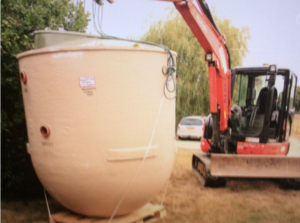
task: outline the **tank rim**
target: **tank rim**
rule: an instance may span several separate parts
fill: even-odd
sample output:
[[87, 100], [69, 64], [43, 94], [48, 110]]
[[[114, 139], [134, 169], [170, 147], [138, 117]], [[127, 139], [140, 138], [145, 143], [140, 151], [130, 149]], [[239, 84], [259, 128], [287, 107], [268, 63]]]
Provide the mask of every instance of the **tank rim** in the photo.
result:
[[[141, 52], [143, 51], [148, 52], [152, 52], [167, 53], [167, 51], [161, 48], [157, 47], [157, 48], [153, 47], [145, 48], [131, 47], [127, 47], [121, 46], [123, 47], [117, 46], [76, 46], [74, 47], [49, 47], [37, 49], [35, 49], [23, 52], [16, 55], [16, 57], [18, 60], [24, 57], [36, 55], [41, 54], [53, 53], [64, 52], [85, 51], [136, 51]], [[171, 50], [172, 54], [176, 57], [177, 57], [177, 53], [176, 52]]]

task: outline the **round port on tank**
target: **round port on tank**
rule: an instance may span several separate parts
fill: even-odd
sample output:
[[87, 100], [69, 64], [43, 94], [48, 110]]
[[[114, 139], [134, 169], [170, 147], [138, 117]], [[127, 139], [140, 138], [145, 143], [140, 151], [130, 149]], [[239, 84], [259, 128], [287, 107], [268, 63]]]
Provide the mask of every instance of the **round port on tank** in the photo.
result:
[[27, 80], [27, 76], [25, 72], [23, 70], [20, 75], [21, 81], [23, 84], [26, 84]]
[[44, 125], [40, 127], [40, 131], [43, 137], [48, 137], [50, 135], [50, 131], [49, 127], [46, 126]]

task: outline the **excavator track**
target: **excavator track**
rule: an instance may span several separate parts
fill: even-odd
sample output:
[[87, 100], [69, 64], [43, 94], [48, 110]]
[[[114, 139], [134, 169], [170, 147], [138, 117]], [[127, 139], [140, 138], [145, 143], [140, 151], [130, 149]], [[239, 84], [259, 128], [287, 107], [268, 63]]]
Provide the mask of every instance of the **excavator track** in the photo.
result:
[[199, 153], [195, 153], [194, 155], [193, 153], [192, 163], [192, 167], [195, 174], [198, 178], [201, 184], [206, 187], [224, 187], [226, 184], [226, 178], [217, 177], [211, 176], [210, 171], [210, 165], [211, 161], [210, 160], [210, 156], [206, 154]]

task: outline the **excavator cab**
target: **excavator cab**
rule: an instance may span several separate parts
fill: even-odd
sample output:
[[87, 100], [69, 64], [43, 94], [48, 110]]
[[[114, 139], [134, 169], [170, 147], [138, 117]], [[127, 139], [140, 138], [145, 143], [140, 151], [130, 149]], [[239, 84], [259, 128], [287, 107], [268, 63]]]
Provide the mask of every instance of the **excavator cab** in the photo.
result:
[[[284, 142], [287, 133], [285, 130], [284, 132], [287, 121], [292, 121], [294, 109], [295, 88], [297, 80], [297, 77], [288, 69], [280, 69], [276, 72], [270, 72], [270, 67], [259, 67], [255, 68], [236, 68], [232, 69], [232, 105], [231, 114], [228, 121], [228, 125], [231, 129], [231, 134], [230, 139], [231, 143], [229, 147], [232, 152], [237, 151], [235, 146], [238, 141], [245, 142], [250, 140], [261, 143], [275, 142]], [[278, 91], [281, 92], [281, 97], [278, 97]]]
[[[286, 125], [292, 123], [294, 111], [295, 90], [297, 83], [297, 76], [288, 69], [279, 69], [275, 72], [270, 72], [270, 67], [263, 67], [233, 68], [231, 79], [232, 86], [231, 91], [231, 100], [232, 102], [231, 113], [228, 120], [228, 131], [219, 133], [224, 147], [223, 153], [231, 153], [235, 154], [241, 152], [238, 148], [238, 144], [243, 142], [254, 143], [278, 143], [285, 142], [290, 133], [286, 131]], [[213, 123], [212, 119], [208, 118], [205, 125], [204, 138], [211, 140], [212, 135]], [[243, 154], [260, 154], [262, 153], [251, 149], [243, 152]], [[277, 153], [273, 148], [272, 151], [264, 151], [264, 154], [271, 155]], [[280, 151], [276, 151], [281, 155], [286, 155], [288, 148], [285, 154]], [[279, 97], [277, 91], [281, 92]], [[203, 152], [208, 151], [203, 149]]]

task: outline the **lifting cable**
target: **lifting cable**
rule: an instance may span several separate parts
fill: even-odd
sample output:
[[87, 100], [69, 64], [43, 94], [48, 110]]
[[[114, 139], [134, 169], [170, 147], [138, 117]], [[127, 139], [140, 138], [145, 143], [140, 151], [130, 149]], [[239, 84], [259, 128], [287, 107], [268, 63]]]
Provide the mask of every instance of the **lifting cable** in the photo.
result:
[[[79, 0], [73, 0], [73, 4], [75, 5], [75, 9], [74, 20], [72, 25], [72, 29], [73, 28], [76, 22], [78, 9], [79, 9], [79, 5], [81, 1], [81, 0], [80, 1], [79, 3]], [[76, 6], [75, 4], [76, 1]]]
[[[108, 39], [124, 41], [131, 42], [139, 44], [143, 44], [161, 48], [165, 50], [169, 55], [167, 65], [167, 69], [165, 74], [166, 76], [166, 81], [165, 81], [163, 93], [167, 99], [172, 99], [176, 98], [178, 87], [177, 88], [176, 73], [175, 75], [176, 69], [176, 62], [174, 56], [169, 48], [165, 46], [149, 42], [137, 40], [133, 40], [106, 35], [103, 31], [102, 29], [103, 13], [103, 4], [102, 0], [96, 2], [96, 0], [92, 0], [92, 4], [93, 22], [95, 30], [99, 34], [101, 39]], [[171, 97], [167, 96], [167, 92], [171, 93], [175, 92], [175, 96]], [[174, 87], [169, 87], [171, 82], [171, 85]], [[101, 7], [101, 13], [99, 13], [100, 9]]]
[[[164, 95], [167, 99], [172, 99], [176, 98], [177, 92], [178, 86], [177, 88], [176, 73], [175, 75], [176, 69], [176, 62], [174, 57], [170, 49], [165, 46], [149, 42], [143, 41], [126, 39], [107, 35], [103, 32], [102, 26], [103, 16], [103, 4], [102, 0], [98, 0], [94, 0], [92, 5], [93, 9], [93, 19], [95, 29], [98, 33], [104, 39], [110, 39], [124, 41], [131, 42], [139, 44], [143, 44], [161, 48], [165, 50], [169, 55], [167, 61], [167, 69], [165, 73], [163, 72], [166, 76], [166, 78], [163, 91]], [[158, 114], [154, 126], [147, 149], [141, 162], [125, 188], [123, 193], [119, 201], [110, 217], [108, 221], [109, 223], [113, 220], [123, 201], [139, 172], [144, 163], [145, 159], [147, 158], [152, 141], [155, 133], [156, 127], [160, 114], [163, 103], [163, 97], [160, 104]], [[162, 199], [161, 204], [163, 203], [166, 191], [168, 185], [168, 181], [164, 189], [164, 194]], [[175, 97], [168, 97], [167, 92], [171, 93], [175, 92]], [[172, 81], [173, 85], [173, 89], [169, 86]], [[99, 5], [97, 11], [95, 8], [97, 3]], [[101, 6], [101, 15], [99, 15], [99, 9]], [[95, 17], [98, 17], [98, 28], [97, 25], [97, 21]], [[98, 12], [96, 16], [96, 11]]]

